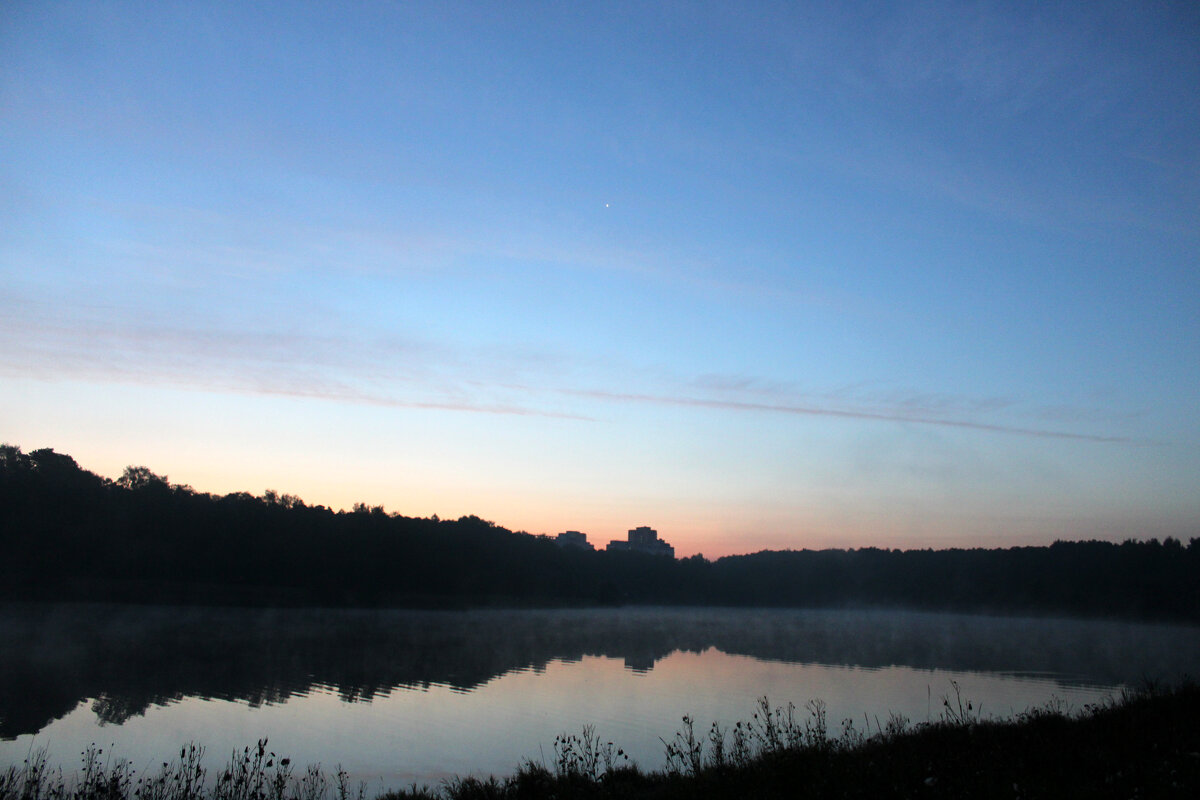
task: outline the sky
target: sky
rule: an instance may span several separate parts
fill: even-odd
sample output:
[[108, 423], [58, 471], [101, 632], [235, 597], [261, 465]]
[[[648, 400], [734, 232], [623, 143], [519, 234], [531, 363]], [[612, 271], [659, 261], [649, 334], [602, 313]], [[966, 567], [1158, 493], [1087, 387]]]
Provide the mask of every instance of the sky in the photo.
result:
[[1007, 547], [1073, 539], [1200, 537], [1200, 7], [1193, 3], [178, 3], [6, 2], [0, 3], [0, 439], [28, 450], [49, 446], [109, 478], [136, 463], [204, 492], [284, 491], [338, 509], [361, 501], [410, 516], [473, 514], [531, 534], [581, 529], [597, 545], [649, 524], [683, 556], [826, 547]]

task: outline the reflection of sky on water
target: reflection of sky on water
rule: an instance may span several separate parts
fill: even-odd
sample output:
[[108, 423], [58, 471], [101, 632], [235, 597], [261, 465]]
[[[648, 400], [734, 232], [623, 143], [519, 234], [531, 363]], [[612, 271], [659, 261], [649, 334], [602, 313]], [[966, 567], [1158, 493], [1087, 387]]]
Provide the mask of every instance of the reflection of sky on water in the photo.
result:
[[1006, 716], [1057, 697], [1079, 707], [1143, 676], [1171, 678], [1200, 667], [1200, 639], [1192, 627], [1093, 621], [1001, 618], [903, 612], [686, 609], [434, 612], [283, 611], [25, 607], [0, 610], [0, 720], [7, 741], [0, 741], [0, 763], [20, 762], [36, 742], [68, 769], [75, 754], [94, 741], [141, 766], [157, 765], [190, 740], [207, 746], [209, 769], [221, 767], [232, 752], [267, 736], [272, 749], [301, 763], [340, 764], [375, 789], [473, 772], [509, 772], [525, 758], [553, 761], [553, 737], [591, 724], [648, 768], [663, 765], [662, 737], [669, 739], [689, 713], [702, 733], [712, 721], [748, 719], [763, 694], [776, 704], [825, 701], [831, 731], [850, 718], [859, 730], [897, 711], [917, 722], [940, 717], [942, 696], [953, 694], [952, 680], [987, 715]]
[[329, 768], [338, 763], [372, 788], [438, 781], [452, 774], [507, 772], [527, 758], [553, 760], [553, 736], [593, 723], [605, 741], [614, 741], [644, 766], [661, 767], [663, 746], [658, 737], [671, 738], [685, 712], [704, 730], [715, 719], [727, 724], [749, 718], [762, 694], [779, 704], [794, 701], [803, 715], [806, 700], [819, 697], [827, 704], [830, 729], [838, 730], [843, 719], [852, 718], [859, 730], [898, 711], [916, 722], [941, 715], [941, 698], [952, 691], [951, 679], [987, 714], [1008, 715], [1059, 697], [1077, 706], [1103, 698], [1109, 691], [1061, 685], [1051, 680], [996, 674], [920, 670], [906, 667], [866, 668], [792, 664], [731, 655], [712, 648], [702, 653], [674, 652], [646, 671], [631, 671], [620, 659], [587, 656], [579, 660], [549, 662], [542, 671], [516, 670], [467, 692], [445, 685], [401, 689], [366, 702], [343, 702], [337, 690], [322, 686], [285, 702], [257, 706], [244, 701], [185, 699], [152, 708], [118, 726], [101, 726], [87, 701], [37, 734], [1, 744], [4, 761], [23, 758], [31, 744], [49, 746], [55, 758], [66, 758], [95, 742], [143, 767], [169, 757], [178, 745], [192, 740], [206, 744], [209, 769], [220, 767], [231, 752], [267, 735], [271, 749], [301, 764], [320, 762]]

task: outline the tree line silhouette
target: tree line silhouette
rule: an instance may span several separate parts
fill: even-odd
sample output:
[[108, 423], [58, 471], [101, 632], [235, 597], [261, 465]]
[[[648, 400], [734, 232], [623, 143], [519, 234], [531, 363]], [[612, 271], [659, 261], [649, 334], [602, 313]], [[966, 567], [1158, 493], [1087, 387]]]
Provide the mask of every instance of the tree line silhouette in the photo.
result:
[[699, 556], [677, 559], [626, 552], [591, 552], [558, 546], [549, 539], [507, 529], [473, 515], [454, 520], [408, 517], [363, 504], [339, 512], [270, 490], [257, 497], [241, 491], [219, 497], [174, 484], [145, 467], [129, 467], [114, 481], [84, 470], [70, 457], [47, 448], [25, 453], [11, 444], [0, 447], [0, 598], [11, 600], [58, 600], [235, 605], [413, 607], [664, 604], [799, 607], [883, 606], [1006, 613], [1059, 613], [1200, 621], [1200, 541], [1056, 542], [1049, 546], [999, 549], [767, 551], [709, 561]]

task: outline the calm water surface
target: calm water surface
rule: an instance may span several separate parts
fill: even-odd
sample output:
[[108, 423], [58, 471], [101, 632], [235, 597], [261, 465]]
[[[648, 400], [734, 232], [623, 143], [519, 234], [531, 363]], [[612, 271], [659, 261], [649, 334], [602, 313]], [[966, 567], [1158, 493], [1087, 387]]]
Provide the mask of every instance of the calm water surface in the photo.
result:
[[67, 606], [0, 607], [0, 765], [21, 762], [32, 747], [48, 746], [52, 761], [71, 768], [82, 748], [94, 742], [140, 769], [158, 764], [191, 740], [206, 745], [209, 771], [222, 767], [232, 751], [268, 736], [271, 749], [300, 763], [340, 764], [372, 790], [439, 781], [454, 774], [506, 774], [525, 759], [552, 761], [554, 736], [590, 724], [649, 769], [663, 766], [662, 737], [670, 739], [687, 713], [702, 727], [749, 718], [763, 694], [775, 704], [823, 699], [833, 731], [850, 718], [859, 730], [898, 711], [916, 722], [938, 718], [953, 681], [988, 716], [1008, 716], [1056, 698], [1078, 707], [1150, 678], [1170, 680], [1200, 673], [1200, 629], [1185, 626], [877, 611], [662, 609], [437, 612], [292, 610], [283, 611]]

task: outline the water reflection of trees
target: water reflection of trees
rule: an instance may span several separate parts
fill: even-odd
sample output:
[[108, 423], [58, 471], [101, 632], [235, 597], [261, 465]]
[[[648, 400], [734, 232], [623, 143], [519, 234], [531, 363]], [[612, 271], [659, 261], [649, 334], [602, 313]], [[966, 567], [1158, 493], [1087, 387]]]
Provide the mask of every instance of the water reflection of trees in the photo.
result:
[[1095, 621], [1006, 618], [896, 612], [680, 609], [430, 612], [398, 611], [186, 609], [85, 606], [21, 606], [0, 612], [0, 734], [6, 738], [35, 732], [88, 699], [100, 722], [119, 724], [152, 706], [187, 697], [234, 700], [255, 705], [277, 703], [318, 688], [335, 692], [346, 702], [367, 702], [398, 689], [446, 685], [465, 692], [515, 669], [542, 669], [551, 661], [600, 656], [622, 659], [629, 669], [644, 670], [676, 650], [699, 652], [709, 648], [766, 660], [879, 667], [894, 665], [957, 670], [1052, 673], [1063, 678], [1113, 685], [1156, 675], [1171, 677], [1200, 667], [1200, 639], [1192, 628]]

